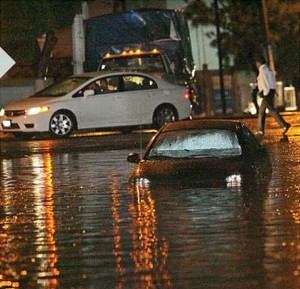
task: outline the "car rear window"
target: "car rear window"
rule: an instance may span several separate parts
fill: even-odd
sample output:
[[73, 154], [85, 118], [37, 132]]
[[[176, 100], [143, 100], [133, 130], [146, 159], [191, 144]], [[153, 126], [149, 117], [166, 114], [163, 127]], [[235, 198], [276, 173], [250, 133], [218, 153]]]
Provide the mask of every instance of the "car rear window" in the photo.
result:
[[226, 130], [211, 129], [207, 130], [202, 130], [192, 129], [194, 130], [176, 131], [168, 132], [160, 134], [148, 154], [147, 158], [163, 157], [180, 158], [185, 158], [218, 157], [229, 157], [242, 155], [242, 150], [235, 132]]
[[125, 75], [127, 76], [123, 76], [123, 80], [124, 90], [127, 91], [139, 90], [146, 89], [152, 89], [157, 88], [157, 84], [151, 79], [143, 76], [133, 75]]

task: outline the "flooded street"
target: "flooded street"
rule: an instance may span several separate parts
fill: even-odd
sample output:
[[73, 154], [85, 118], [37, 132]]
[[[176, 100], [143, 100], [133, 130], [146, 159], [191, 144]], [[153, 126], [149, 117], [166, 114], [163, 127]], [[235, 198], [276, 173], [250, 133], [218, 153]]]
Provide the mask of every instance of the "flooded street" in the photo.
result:
[[[273, 171], [269, 184], [251, 188], [193, 188], [165, 186], [153, 188], [149, 187], [129, 186], [128, 179], [135, 166], [125, 161], [129, 152], [142, 152], [142, 146], [153, 134], [112, 136], [107, 140], [109, 149], [101, 145], [98, 137], [75, 138], [63, 141], [53, 140], [33, 140], [29, 141], [1, 140], [0, 227], [0, 288], [45, 289], [214, 289], [300, 289], [300, 133], [299, 124], [290, 131], [287, 139], [281, 139], [280, 132], [269, 123], [270, 130], [263, 141], [270, 153]], [[127, 138], [120, 150], [115, 147], [123, 138]], [[254, 120], [245, 120], [246, 124], [253, 128]]]

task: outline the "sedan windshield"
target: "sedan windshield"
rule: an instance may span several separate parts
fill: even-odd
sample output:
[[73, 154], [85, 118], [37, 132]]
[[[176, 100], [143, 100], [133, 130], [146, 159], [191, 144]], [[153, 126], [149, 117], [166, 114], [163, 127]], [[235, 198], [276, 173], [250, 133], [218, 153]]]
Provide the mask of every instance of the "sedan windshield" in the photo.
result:
[[235, 132], [226, 130], [210, 129], [202, 130], [194, 129], [192, 130], [176, 131], [161, 133], [156, 140], [154, 144], [146, 156], [146, 159], [178, 158], [191, 158], [214, 157], [232, 157], [241, 155], [242, 151]]
[[91, 78], [88, 77], [71, 77], [73, 78], [68, 78], [54, 84], [48, 87], [32, 96], [33, 97], [59, 97], [65, 95], [78, 87], [85, 82]]

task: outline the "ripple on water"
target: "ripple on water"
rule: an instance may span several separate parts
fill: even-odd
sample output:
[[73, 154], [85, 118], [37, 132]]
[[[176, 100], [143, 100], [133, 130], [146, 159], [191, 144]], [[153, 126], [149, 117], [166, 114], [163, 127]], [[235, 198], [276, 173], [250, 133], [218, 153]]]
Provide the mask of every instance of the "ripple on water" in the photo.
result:
[[[2, 266], [0, 284], [7, 281], [16, 282], [16, 287], [32, 289], [79, 288], [87, 289], [95, 288], [182, 289], [230, 289], [251, 288], [270, 289], [285, 288], [298, 289], [299, 263], [299, 174], [300, 148], [298, 143], [268, 142], [267, 146], [272, 155], [273, 170], [271, 182], [265, 187], [235, 190], [210, 188], [183, 189], [178, 187], [138, 188], [128, 188], [127, 179], [134, 166], [125, 162], [129, 151], [86, 152], [31, 155], [23, 158], [2, 161], [0, 198], [1, 202], [0, 262]], [[286, 156], [282, 157], [283, 150]]]

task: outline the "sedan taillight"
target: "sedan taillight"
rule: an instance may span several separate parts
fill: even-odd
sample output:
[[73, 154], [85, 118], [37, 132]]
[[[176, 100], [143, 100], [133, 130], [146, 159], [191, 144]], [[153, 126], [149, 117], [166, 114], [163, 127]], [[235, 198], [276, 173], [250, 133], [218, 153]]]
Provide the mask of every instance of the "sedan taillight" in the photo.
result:
[[190, 99], [191, 96], [190, 89], [186, 89], [184, 94], [184, 98], [186, 99]]

